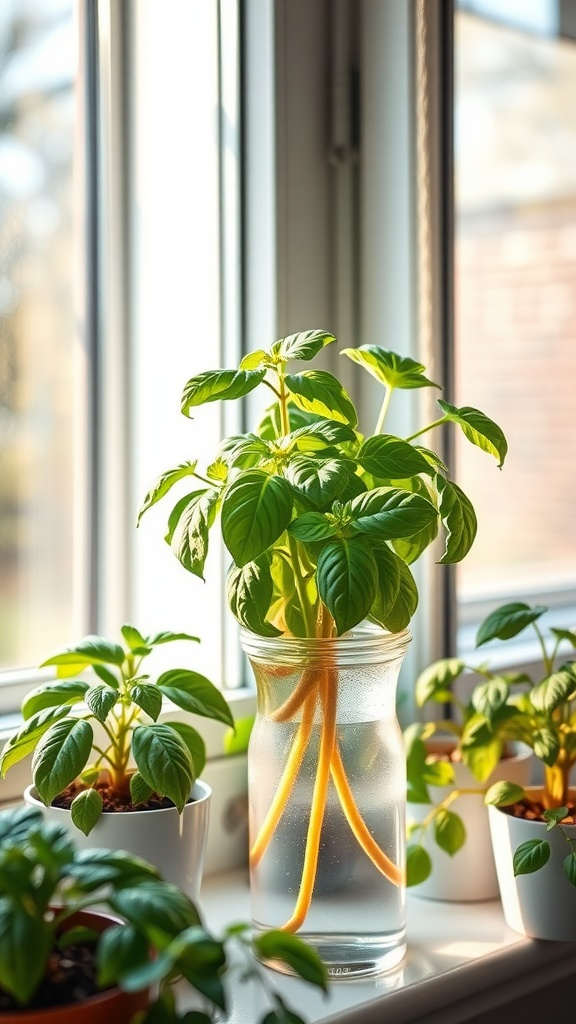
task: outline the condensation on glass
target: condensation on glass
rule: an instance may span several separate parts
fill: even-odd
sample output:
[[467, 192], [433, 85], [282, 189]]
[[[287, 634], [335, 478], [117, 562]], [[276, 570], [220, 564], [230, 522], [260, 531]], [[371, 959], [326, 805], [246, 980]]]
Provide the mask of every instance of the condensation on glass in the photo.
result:
[[466, 625], [472, 636], [478, 603], [535, 597], [564, 610], [567, 624], [573, 625], [576, 590], [576, 549], [573, 439], [576, 433], [574, 382], [576, 373], [576, 45], [561, 17], [567, 5], [529, 0], [510, 12], [522, 15], [522, 24], [505, 21], [512, 4], [461, 0], [455, 19], [455, 195], [456, 401], [465, 394], [467, 402], [484, 410], [501, 425], [509, 440], [509, 454], [501, 473], [490, 472], [469, 447], [457, 449], [458, 477], [467, 493], [473, 494], [479, 522], [477, 542], [457, 573], [461, 649], [468, 645]]
[[72, 599], [72, 563], [73, 507], [72, 478], [73, 331], [72, 278], [72, 166], [76, 49], [72, 0], [4, 0], [0, 6], [0, 668], [31, 666], [69, 636]]

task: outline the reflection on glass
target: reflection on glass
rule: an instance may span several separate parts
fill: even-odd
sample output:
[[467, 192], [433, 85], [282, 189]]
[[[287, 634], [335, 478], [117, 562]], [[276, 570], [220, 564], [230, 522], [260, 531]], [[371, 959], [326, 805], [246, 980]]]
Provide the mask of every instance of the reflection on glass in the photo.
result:
[[72, 598], [72, 311], [71, 197], [74, 55], [72, 0], [2, 0], [0, 7], [0, 669], [34, 664], [60, 643], [68, 641]]
[[565, 602], [576, 587], [576, 499], [573, 446], [576, 429], [574, 382], [576, 375], [576, 42], [509, 28], [462, 10], [456, 14], [455, 57], [456, 283], [456, 395], [489, 412], [504, 428], [511, 449], [501, 474], [458, 449], [459, 475], [478, 512], [479, 530], [476, 545], [457, 573], [461, 626], [472, 602], [489, 596], [493, 605], [503, 598], [542, 593], [564, 595]]

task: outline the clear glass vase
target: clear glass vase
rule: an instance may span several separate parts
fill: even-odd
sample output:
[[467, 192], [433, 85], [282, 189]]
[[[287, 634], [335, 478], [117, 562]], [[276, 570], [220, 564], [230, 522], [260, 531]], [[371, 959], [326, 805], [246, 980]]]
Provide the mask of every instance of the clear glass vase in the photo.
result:
[[406, 771], [403, 738], [396, 715], [396, 689], [400, 668], [411, 638], [408, 629], [396, 635], [363, 623], [345, 636], [332, 639], [266, 639], [242, 630], [241, 643], [254, 671], [257, 687], [257, 714], [249, 745], [250, 870], [252, 919], [255, 932], [277, 927], [296, 933], [313, 945], [326, 963], [331, 977], [355, 977], [378, 973], [398, 965], [405, 953], [405, 837]]

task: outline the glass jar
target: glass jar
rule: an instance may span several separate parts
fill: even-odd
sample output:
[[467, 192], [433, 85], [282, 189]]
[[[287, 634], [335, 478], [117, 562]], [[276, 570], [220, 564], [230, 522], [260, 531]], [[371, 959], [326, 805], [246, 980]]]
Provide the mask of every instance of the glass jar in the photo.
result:
[[400, 668], [411, 638], [408, 629], [396, 635], [364, 623], [344, 636], [332, 639], [263, 638], [243, 629], [240, 641], [254, 671], [257, 688], [257, 713], [248, 750], [251, 903], [254, 932], [281, 927], [312, 943], [327, 965], [330, 977], [355, 977], [378, 973], [398, 965], [405, 953], [405, 838], [406, 770], [403, 740], [396, 714], [396, 690]]

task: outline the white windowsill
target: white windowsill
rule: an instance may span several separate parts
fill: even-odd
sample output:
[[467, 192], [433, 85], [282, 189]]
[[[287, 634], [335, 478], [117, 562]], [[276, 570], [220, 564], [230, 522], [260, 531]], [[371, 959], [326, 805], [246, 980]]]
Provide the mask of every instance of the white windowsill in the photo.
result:
[[[531, 941], [508, 929], [504, 921], [499, 901], [463, 904], [426, 900], [409, 893], [407, 903], [408, 950], [403, 964], [389, 973], [370, 980], [331, 982], [326, 998], [309, 984], [273, 971], [266, 972], [281, 996], [310, 1024], [381, 1024], [456, 1024], [490, 1014], [490, 1020], [500, 1020], [493, 1012], [507, 1002], [512, 1008], [516, 999], [539, 991], [547, 985], [568, 979], [571, 988], [576, 971], [576, 944]], [[207, 877], [203, 884], [200, 903], [207, 925], [216, 932], [235, 921], [248, 921], [250, 917], [247, 870], [240, 870]], [[231, 991], [230, 1024], [253, 1024], [265, 1010], [262, 993], [239, 983]]]

